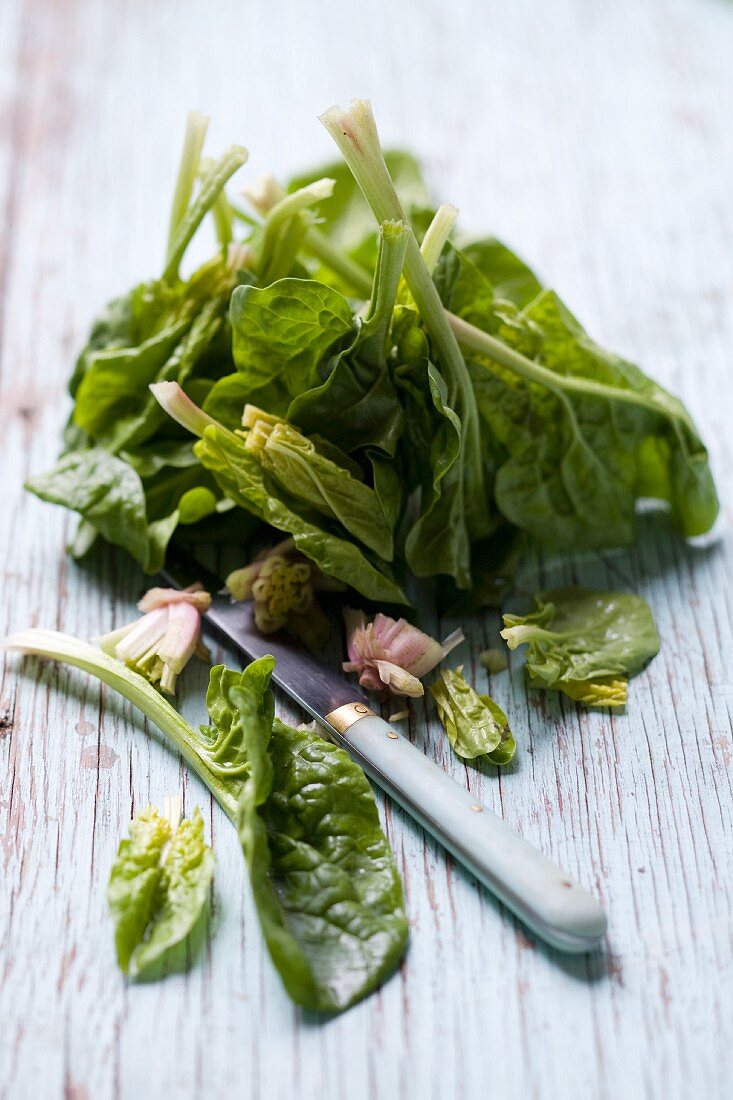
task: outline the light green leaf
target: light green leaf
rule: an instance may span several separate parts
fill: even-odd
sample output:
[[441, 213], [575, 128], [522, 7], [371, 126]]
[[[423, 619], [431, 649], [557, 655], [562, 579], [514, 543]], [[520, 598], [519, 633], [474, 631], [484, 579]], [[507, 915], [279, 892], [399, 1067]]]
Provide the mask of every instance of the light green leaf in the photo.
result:
[[385, 560], [390, 561], [393, 555], [392, 529], [385, 516], [375, 491], [318, 451], [312, 442], [289, 424], [281, 423], [274, 426], [261, 446], [254, 452], [263, 466], [270, 471], [283, 490], [314, 508], [320, 513], [341, 523], [344, 529]]
[[659, 636], [649, 605], [640, 597], [632, 594], [569, 587], [535, 595], [537, 611], [524, 616], [507, 614], [503, 616], [505, 626], [502, 635], [511, 649], [528, 644], [526, 666], [532, 682], [537, 687], [561, 691], [570, 697], [587, 705], [620, 706], [625, 704], [627, 679], [638, 673], [659, 650]]
[[289, 503], [254, 456], [244, 448], [244, 443], [217, 427], [209, 427], [194, 448], [204, 466], [212, 472], [223, 491], [241, 507], [257, 516], [274, 527], [291, 535], [298, 549], [317, 564], [326, 575], [335, 577], [378, 603], [408, 603], [407, 599], [400, 587], [386, 571], [388, 567], [379, 568], [371, 562], [364, 552], [352, 542], [319, 526], [317, 512], [306, 518]]
[[192, 819], [179, 821], [180, 807], [172, 812], [172, 818], [161, 816], [152, 805], [135, 817], [130, 826], [130, 838], [122, 841], [110, 874], [108, 900], [115, 927], [115, 939], [119, 965], [126, 974], [136, 978], [155, 964], [160, 964], [174, 947], [186, 939], [198, 921], [206, 905], [214, 869], [214, 852], [205, 844], [203, 821], [197, 808]]
[[507, 765], [513, 758], [517, 747], [505, 714], [488, 695], [480, 695], [466, 682], [460, 666], [457, 670], [442, 670], [435, 684], [430, 687], [430, 691], [437, 704], [439, 716], [454, 751], [463, 759], [472, 760], [485, 756], [494, 765]]

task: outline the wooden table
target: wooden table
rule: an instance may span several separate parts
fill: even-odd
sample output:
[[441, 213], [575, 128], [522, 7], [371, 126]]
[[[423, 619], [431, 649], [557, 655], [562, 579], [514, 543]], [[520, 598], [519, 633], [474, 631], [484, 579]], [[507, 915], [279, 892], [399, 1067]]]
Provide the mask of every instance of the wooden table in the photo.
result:
[[[663, 637], [662, 653], [632, 686], [628, 712], [613, 717], [526, 692], [520, 660], [491, 687], [510, 716], [519, 744], [518, 767], [498, 777], [462, 767], [419, 706], [410, 733], [427, 753], [604, 899], [611, 927], [602, 953], [566, 959], [536, 943], [402, 813], [379, 799], [404, 879], [413, 937], [405, 964], [380, 992], [340, 1018], [325, 1022], [305, 1017], [288, 1001], [263, 947], [235, 833], [201, 786], [130, 709], [73, 671], [8, 662], [0, 690], [0, 1087], [4, 1098], [261, 1097], [265, 1100], [395, 1098], [727, 1098], [733, 1091], [731, 1007], [731, 707], [733, 703], [733, 568], [728, 535], [707, 551], [684, 546], [659, 522], [645, 521], [634, 550], [549, 564], [532, 557], [519, 578], [525, 591], [564, 580], [632, 588], [651, 601]], [[64, 385], [75, 352], [99, 303], [158, 268], [185, 111], [196, 106], [211, 114], [210, 148], [241, 140], [252, 152], [241, 179], [272, 169], [279, 175], [332, 154], [315, 114], [333, 102], [370, 95], [386, 139], [422, 154], [438, 194], [460, 206], [464, 227], [500, 234], [535, 263], [600, 340], [640, 362], [687, 401], [709, 444], [725, 503], [733, 470], [731, 370], [733, 335], [733, 5], [722, 0], [594, 3], [394, 0], [358, 6], [340, 2], [5, 0], [0, 5], [0, 320], [2, 451], [2, 632], [41, 624], [88, 637], [127, 620], [142, 580], [134, 568], [112, 551], [82, 569], [64, 555], [71, 519], [23, 493], [21, 482], [51, 464], [68, 406]], [[128, 986], [117, 971], [104, 893], [111, 860], [134, 809], [182, 787], [188, 807], [202, 804], [219, 861], [207, 945], [190, 972], [147, 985]], [[182, 709], [193, 722], [203, 717], [204, 669], [186, 674]], [[497, 634], [492, 614], [468, 624], [473, 655]]]

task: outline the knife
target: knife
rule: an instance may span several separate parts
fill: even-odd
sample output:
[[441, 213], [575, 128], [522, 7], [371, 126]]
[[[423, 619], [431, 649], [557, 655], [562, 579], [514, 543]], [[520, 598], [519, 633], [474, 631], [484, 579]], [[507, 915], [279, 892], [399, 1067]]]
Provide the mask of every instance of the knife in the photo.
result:
[[596, 898], [562, 871], [372, 710], [367, 697], [343, 676], [332, 671], [296, 643], [283, 636], [260, 634], [254, 623], [251, 604], [233, 603], [228, 596], [215, 594], [222, 583], [212, 573], [180, 551], [172, 552], [161, 576], [170, 585], [181, 589], [199, 580], [212, 595], [212, 605], [203, 618], [210, 629], [249, 660], [271, 653], [276, 662], [272, 680], [321, 725], [329, 738], [351, 754], [373, 781], [401, 806], [520, 919], [545, 942], [566, 953], [582, 953], [596, 948], [607, 928], [606, 914]]

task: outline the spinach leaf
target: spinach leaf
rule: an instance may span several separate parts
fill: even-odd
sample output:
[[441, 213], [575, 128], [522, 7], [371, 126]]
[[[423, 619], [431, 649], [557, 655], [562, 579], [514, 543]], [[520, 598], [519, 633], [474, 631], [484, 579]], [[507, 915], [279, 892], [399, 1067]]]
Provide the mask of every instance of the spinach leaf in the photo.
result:
[[[238, 830], [249, 871], [257, 909], [270, 954], [291, 999], [307, 1009], [323, 1012], [339, 1012], [371, 992], [391, 973], [405, 951], [408, 933], [401, 883], [388, 842], [381, 829], [372, 790], [359, 766], [342, 750], [308, 730], [293, 730], [276, 720], [270, 732], [263, 723], [246, 725], [250, 772], [239, 803]], [[244, 688], [231, 690], [230, 699], [240, 708], [251, 707]]]
[[317, 514], [311, 515], [301, 511], [301, 506], [281, 491], [240, 439], [220, 427], [209, 426], [195, 446], [195, 451], [204, 466], [211, 471], [222, 489], [236, 504], [278, 529], [292, 535], [297, 548], [327, 575], [335, 577], [375, 602], [408, 603], [407, 599], [399, 585], [388, 573], [386, 563], [377, 567], [356, 544], [320, 526]]
[[379, 227], [379, 252], [368, 315], [363, 321], [359, 317], [354, 320], [354, 336], [350, 344], [335, 355], [325, 356], [319, 365], [317, 383], [294, 397], [287, 412], [287, 418], [306, 432], [321, 434], [348, 453], [366, 450], [371, 457], [376, 453], [393, 458], [403, 428], [404, 414], [387, 364], [392, 342], [391, 334], [393, 313], [405, 255], [406, 231], [400, 223], [386, 222]]
[[144, 488], [138, 475], [126, 462], [99, 447], [64, 455], [50, 472], [28, 479], [25, 487], [44, 501], [65, 506], [78, 513], [108, 541], [128, 551], [148, 574], [155, 572], [162, 566], [168, 541], [178, 520], [176, 511], [152, 523], [148, 521]]
[[[356, 334], [350, 345], [339, 353], [325, 358], [319, 368], [320, 384], [295, 397], [288, 410], [288, 419], [306, 431], [315, 432], [371, 466], [373, 487], [382, 517], [391, 533], [398, 522], [406, 495], [400, 474], [401, 461], [397, 448], [404, 425], [404, 412], [393, 380], [389, 359], [392, 342], [392, 321], [408, 236], [402, 223], [386, 222], [379, 227], [379, 249], [369, 309], [365, 320], [355, 319]], [[391, 549], [378, 551], [389, 561], [392, 555]]]
[[393, 558], [393, 541], [392, 530], [375, 491], [353, 476], [350, 472], [319, 452], [311, 441], [287, 423], [278, 423], [268, 430], [258, 423], [248, 434], [245, 446], [273, 476], [282, 489], [322, 514], [340, 522], [347, 531], [387, 561]]
[[313, 385], [317, 379], [317, 367], [325, 353], [353, 330], [353, 318], [349, 302], [335, 290], [311, 280], [284, 278], [265, 288], [239, 286], [232, 293], [230, 307], [233, 354], [238, 373], [215, 383], [204, 409], [230, 427], [240, 422], [242, 410], [247, 401], [257, 404], [274, 414], [285, 415], [290, 400]]
[[435, 684], [430, 687], [430, 691], [437, 704], [439, 716], [454, 751], [463, 759], [472, 760], [483, 757], [496, 765], [507, 765], [513, 758], [517, 748], [504, 711], [487, 695], [479, 695], [466, 681], [460, 667], [455, 670], [442, 670]]
[[414, 574], [421, 577], [439, 574], [449, 575], [460, 589], [471, 584], [471, 549], [466, 517], [463, 476], [459, 458], [461, 446], [461, 423], [448, 401], [446, 384], [437, 368], [429, 359], [427, 340], [414, 311], [401, 306], [396, 312], [394, 335], [398, 365], [395, 370], [395, 381], [405, 408], [405, 438], [402, 450], [409, 475], [409, 483], [421, 489], [420, 510], [407, 535], [405, 550], [407, 563]]
[[501, 633], [511, 649], [528, 644], [526, 666], [533, 686], [560, 691], [585, 705], [622, 706], [626, 703], [628, 679], [640, 671], [659, 650], [659, 636], [649, 605], [640, 597], [632, 594], [568, 587], [536, 595], [535, 600], [538, 610], [525, 616], [508, 614], [503, 616], [505, 628]]
[[222, 665], [214, 666], [211, 670], [206, 702], [211, 724], [201, 727], [196, 737], [198, 752], [210, 772], [216, 775], [234, 804], [239, 801], [250, 766], [250, 739], [258, 745], [268, 737], [274, 720], [274, 697], [268, 689], [275, 662], [273, 657], [265, 656], [253, 662], [241, 672], [235, 672]]
[[507, 520], [553, 547], [590, 549], [626, 544], [633, 539], [636, 502], [650, 496], [669, 505], [673, 521], [686, 538], [707, 532], [717, 516], [718, 502], [704, 447], [685, 407], [632, 364], [600, 348], [589, 337], [553, 291], [543, 291], [521, 310], [492, 296], [490, 283], [466, 257], [454, 250], [443, 263], [440, 285], [444, 303], [458, 314], [453, 325], [464, 347], [471, 351], [470, 370], [479, 411], [499, 447], [495, 487], [496, 504]]
[[462, 248], [462, 254], [489, 282], [497, 299], [505, 299], [522, 308], [535, 298], [542, 289], [542, 285], [535, 273], [510, 249], [496, 238], [486, 238], [472, 241]]
[[205, 844], [203, 820], [197, 808], [191, 820], [180, 820], [180, 800], [175, 799], [176, 807], [163, 817], [152, 805], [136, 816], [130, 826], [130, 837], [121, 841], [111, 872], [108, 889], [108, 900], [115, 927], [115, 938], [118, 962], [124, 973], [136, 977], [165, 960], [173, 948], [187, 938], [199, 920], [207, 903], [214, 867], [214, 857], [211, 848]]

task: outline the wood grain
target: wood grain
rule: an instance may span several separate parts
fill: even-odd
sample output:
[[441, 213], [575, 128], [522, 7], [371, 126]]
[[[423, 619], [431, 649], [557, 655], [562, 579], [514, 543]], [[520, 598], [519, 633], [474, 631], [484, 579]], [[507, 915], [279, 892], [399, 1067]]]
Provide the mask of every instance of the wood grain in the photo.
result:
[[[567, 960], [537, 944], [405, 816], [380, 798], [380, 807], [404, 876], [412, 931], [411, 949], [398, 975], [365, 1003], [332, 1022], [305, 1018], [288, 1002], [263, 948], [234, 832], [197, 781], [124, 704], [73, 672], [9, 661], [0, 684], [0, 1097], [90, 1100], [136, 1096], [311, 1098], [541, 1098], [729, 1097], [733, 1088], [731, 977], [733, 563], [728, 535], [707, 551], [684, 546], [648, 519], [631, 553], [524, 564], [522, 590], [566, 580], [632, 587], [651, 601], [663, 638], [663, 652], [633, 684], [628, 712], [612, 718], [527, 692], [519, 662], [490, 685], [512, 720], [520, 749], [517, 767], [499, 776], [462, 767], [450, 754], [431, 714], [416, 706], [410, 732], [423, 749], [603, 898], [611, 916], [608, 943], [597, 956]], [[76, 349], [99, 302], [159, 268], [169, 192], [186, 110], [196, 106], [212, 114], [211, 146], [239, 139], [251, 148], [251, 173], [286, 172], [332, 154], [315, 115], [332, 102], [369, 94], [385, 135], [423, 155], [441, 196], [460, 205], [464, 227], [497, 232], [532, 260], [603, 342], [639, 361], [682, 395], [705, 430], [729, 517], [733, 260], [732, 5], [723, 0], [596, 3], [403, 0], [358, 7], [338, 2], [118, 0], [5, 0], [0, 6], [0, 441], [2, 449], [1, 631], [41, 624], [88, 636], [125, 621], [141, 581], [134, 568], [111, 551], [87, 569], [66, 561], [69, 518], [22, 493], [22, 478], [51, 464], [67, 408], [64, 385]], [[126, 986], [115, 966], [104, 892], [112, 855], [134, 808], [182, 787], [188, 807], [203, 805], [218, 857], [214, 907], [206, 943], [188, 971], [152, 985]], [[497, 620], [490, 614], [469, 624], [472, 669], [481, 683], [475, 655], [496, 637]], [[202, 717], [203, 668], [185, 677], [184, 714]]]

